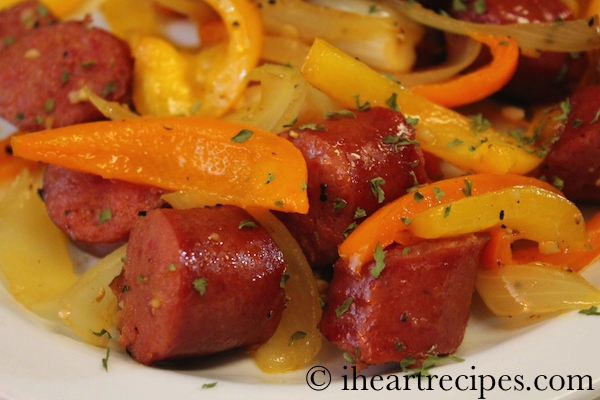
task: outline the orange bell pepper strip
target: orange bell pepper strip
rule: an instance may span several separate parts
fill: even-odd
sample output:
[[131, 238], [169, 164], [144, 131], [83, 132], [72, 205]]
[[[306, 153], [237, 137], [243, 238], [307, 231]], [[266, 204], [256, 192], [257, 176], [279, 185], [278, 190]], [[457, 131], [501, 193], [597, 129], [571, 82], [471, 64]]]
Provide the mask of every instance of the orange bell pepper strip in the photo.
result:
[[413, 192], [409, 193], [382, 207], [359, 225], [341, 244], [338, 248], [338, 252], [341, 258], [345, 260], [351, 269], [358, 273], [363, 265], [373, 258], [373, 254], [378, 244], [383, 248], [395, 242], [407, 245], [415, 240], [414, 236], [409, 230], [413, 218], [418, 214], [437, 206], [447, 204], [454, 201], [508, 187], [516, 186], [531, 185], [546, 189], [551, 192], [559, 193], [559, 191], [547, 183], [534, 178], [517, 175], [476, 174], [468, 176], [443, 180], [419, 187]]
[[413, 92], [433, 102], [446, 107], [455, 107], [469, 104], [488, 97], [503, 87], [513, 76], [517, 68], [519, 55], [519, 47], [516, 41], [508, 37], [499, 37], [477, 33], [468, 36], [487, 45], [491, 52], [493, 59], [490, 64], [484, 66], [473, 72], [459, 76], [446, 82], [412, 86], [408, 88]]
[[514, 243], [523, 238], [523, 235], [511, 234], [499, 229], [492, 233], [492, 240], [486, 247], [482, 261], [482, 268], [487, 269], [491, 269], [507, 265], [520, 264], [540, 263], [566, 267], [574, 271], [579, 271], [586, 267], [599, 258], [600, 258], [600, 213], [596, 213], [591, 219], [587, 221], [585, 227], [587, 234], [588, 240], [586, 248], [578, 250], [572, 249], [566, 249], [558, 252], [550, 253], [542, 253], [537, 246], [525, 245], [518, 246], [513, 246]]
[[12, 181], [22, 170], [26, 169], [33, 173], [39, 171], [42, 167], [42, 165], [38, 163], [18, 157], [14, 157], [12, 154], [12, 149], [10, 145], [11, 140], [10, 136], [1, 140], [0, 141], [0, 184], [8, 183]]
[[341, 103], [345, 107], [352, 107], [368, 102], [373, 106], [386, 106], [400, 110], [405, 116], [416, 118], [419, 122], [415, 125], [416, 139], [423, 149], [466, 171], [479, 173], [514, 174], [527, 174], [540, 165], [542, 159], [536, 152], [537, 148], [527, 148], [515, 138], [499, 132], [455, 111], [437, 104], [413, 92], [321, 39], [316, 39], [302, 67], [302, 72], [309, 83]]
[[119, 121], [105, 121], [71, 126], [14, 137], [11, 142], [14, 154], [28, 159], [60, 165], [72, 169], [96, 174], [104, 177], [159, 187], [173, 191], [194, 191], [200, 194], [208, 204], [233, 204], [241, 207], [254, 206], [288, 212], [307, 213], [308, 201], [305, 188], [307, 177], [306, 163], [301, 153], [291, 142], [263, 130], [221, 120], [199, 117], [141, 117]]

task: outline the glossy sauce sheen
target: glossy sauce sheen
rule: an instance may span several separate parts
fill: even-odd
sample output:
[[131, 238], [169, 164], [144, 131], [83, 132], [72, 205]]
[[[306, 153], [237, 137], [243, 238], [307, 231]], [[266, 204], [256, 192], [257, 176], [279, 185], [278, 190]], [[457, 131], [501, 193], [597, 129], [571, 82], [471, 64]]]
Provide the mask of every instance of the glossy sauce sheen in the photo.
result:
[[120, 290], [115, 284], [122, 307], [119, 342], [137, 361], [148, 365], [165, 360], [208, 355], [228, 350], [260, 344], [271, 337], [278, 325], [285, 302], [284, 290], [279, 286], [286, 266], [281, 252], [265, 229], [256, 223], [256, 227], [239, 227], [240, 222], [253, 219], [244, 210], [231, 206], [185, 210], [161, 209], [150, 211], [138, 221], [131, 233]]
[[[422, 150], [416, 144], [398, 145], [383, 143], [389, 137], [395, 137], [401, 142], [405, 140], [414, 140], [414, 130], [401, 113], [386, 108], [376, 107], [366, 111], [352, 110], [354, 116], [337, 116], [323, 120], [303, 129], [294, 129], [280, 134], [300, 149], [307, 163], [308, 173], [307, 191], [310, 207], [307, 215], [278, 213], [279, 217], [299, 243], [313, 268], [322, 268], [332, 264], [338, 259], [337, 246], [344, 240], [344, 232], [353, 224], [358, 223], [383, 205], [405, 194], [408, 188], [427, 181]], [[373, 192], [371, 180], [381, 178], [386, 182], [379, 187], [384, 192], [381, 203]], [[356, 209], [364, 209], [364, 216], [355, 218]], [[339, 206], [341, 199], [346, 205]]]
[[[488, 235], [481, 234], [421, 242], [414, 245], [404, 255], [402, 247], [395, 245], [386, 248], [385, 267], [378, 277], [374, 277], [371, 272], [375, 262], [364, 266], [359, 275], [354, 275], [341, 259], [335, 264], [333, 277], [327, 297], [320, 328], [325, 337], [353, 358], [358, 367], [401, 361], [411, 357], [416, 361], [409, 368], [417, 368], [428, 355], [444, 355], [453, 353], [462, 342], [470, 313], [470, 308], [481, 251], [488, 240]], [[351, 302], [345, 312], [343, 305], [349, 298]]]

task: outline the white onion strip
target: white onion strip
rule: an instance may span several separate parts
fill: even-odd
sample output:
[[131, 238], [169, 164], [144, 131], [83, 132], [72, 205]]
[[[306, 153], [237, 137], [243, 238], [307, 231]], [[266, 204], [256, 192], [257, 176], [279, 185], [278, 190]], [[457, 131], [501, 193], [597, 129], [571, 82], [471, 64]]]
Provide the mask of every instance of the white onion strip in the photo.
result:
[[503, 35], [513, 37], [522, 48], [533, 49], [544, 51], [566, 52], [585, 51], [600, 47], [600, 32], [598, 15], [585, 19], [540, 23], [506, 24], [502, 25], [473, 23], [441, 15], [424, 8], [420, 4], [399, 0], [393, 0], [392, 2], [402, 14], [424, 25], [448, 32], [460, 34], [466, 34], [472, 32], [477, 32], [495, 35]]
[[439, 82], [452, 78], [470, 65], [478, 57], [482, 44], [468, 36], [446, 33], [446, 40], [448, 55], [444, 63], [437, 66], [411, 73], [399, 74], [394, 74], [395, 78], [399, 80], [404, 86], [410, 86], [427, 84]]

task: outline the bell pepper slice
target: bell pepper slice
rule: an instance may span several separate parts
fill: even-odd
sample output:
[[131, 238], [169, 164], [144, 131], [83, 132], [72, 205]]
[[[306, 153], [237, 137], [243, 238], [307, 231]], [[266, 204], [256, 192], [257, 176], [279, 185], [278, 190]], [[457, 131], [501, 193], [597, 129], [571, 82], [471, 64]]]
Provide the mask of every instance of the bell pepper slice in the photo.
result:
[[341, 103], [344, 107], [351, 107], [368, 102], [372, 105], [391, 106], [398, 109], [408, 117], [418, 118], [419, 123], [415, 126], [416, 138], [423, 149], [466, 171], [473, 171], [479, 173], [498, 173], [525, 174], [535, 169], [543, 161], [534, 149], [524, 148], [516, 139], [487, 127], [483, 127], [472, 119], [424, 98], [407, 89], [321, 39], [317, 39], [313, 44], [303, 66], [302, 71], [308, 82]]
[[541, 252], [537, 246], [527, 245], [513, 245], [514, 243], [523, 238], [523, 234], [510, 233], [502, 229], [491, 230], [492, 239], [487, 245], [482, 258], [482, 268], [487, 269], [492, 269], [513, 264], [522, 264], [541, 263], [568, 268], [573, 271], [580, 271], [589, 265], [600, 257], [600, 213], [596, 213], [593, 217], [586, 222], [585, 227], [588, 239], [587, 245], [582, 249], [565, 249], [552, 253], [547, 253]]
[[50, 163], [115, 179], [154, 186], [174, 191], [195, 191], [204, 198], [207, 203], [233, 204], [241, 207], [252, 206], [274, 209], [279, 211], [304, 213], [308, 212], [308, 201], [305, 189], [307, 177], [306, 163], [301, 153], [291, 142], [263, 130], [221, 120], [199, 117], [166, 117], [162, 118], [143, 117], [126, 120], [98, 122], [71, 126], [13, 137], [12, 144], [14, 154], [28, 159]]
[[58, 321], [58, 302], [60, 297], [77, 279], [67, 248], [68, 239], [49, 219], [43, 202], [36, 191], [40, 186], [39, 180], [24, 169], [16, 178], [0, 200], [0, 275], [4, 280], [8, 289], [19, 303], [39, 316], [54, 321]]
[[555, 252], [569, 250], [585, 250], [587, 239], [584, 217], [578, 208], [571, 202], [561, 195], [535, 186], [527, 185], [505, 188], [461, 199], [445, 205], [439, 205], [416, 215], [408, 228], [416, 237], [428, 239], [454, 236], [474, 232], [485, 231], [492, 228], [501, 226], [519, 232], [523, 238], [538, 242], [543, 252]]
[[18, 157], [14, 157], [12, 153], [12, 149], [10, 145], [11, 138], [10, 136], [0, 140], [0, 185], [12, 182], [22, 170], [26, 169], [32, 173], [39, 171], [43, 167], [38, 163]]
[[519, 47], [516, 41], [508, 37], [499, 37], [477, 33], [469, 35], [474, 39], [487, 45], [491, 52], [493, 59], [491, 63], [465, 75], [461, 75], [446, 82], [412, 86], [410, 87], [411, 91], [437, 104], [447, 107], [455, 107], [465, 105], [486, 98], [501, 89], [513, 76], [517, 68], [519, 56]]
[[546, 182], [533, 178], [518, 175], [477, 174], [468, 176], [448, 179], [418, 187], [413, 191], [385, 205], [360, 224], [341, 244], [338, 248], [338, 253], [355, 273], [359, 273], [362, 266], [373, 258], [373, 253], [378, 245], [384, 248], [394, 242], [410, 244], [413, 239], [409, 229], [413, 219], [416, 215], [434, 207], [507, 187], [529, 185], [540, 187], [550, 192], [560, 193], [559, 191]]
[[262, 49], [262, 24], [258, 8], [248, 0], [207, 0], [207, 4], [214, 8], [221, 18], [227, 30], [228, 36], [226, 43], [221, 43], [195, 51], [180, 50], [172, 43], [163, 38], [133, 35], [130, 43], [136, 63], [134, 70], [133, 100], [137, 110], [143, 115], [163, 116], [168, 115], [195, 115], [217, 117], [228, 111], [239, 97], [246, 86], [246, 76], [257, 65]]

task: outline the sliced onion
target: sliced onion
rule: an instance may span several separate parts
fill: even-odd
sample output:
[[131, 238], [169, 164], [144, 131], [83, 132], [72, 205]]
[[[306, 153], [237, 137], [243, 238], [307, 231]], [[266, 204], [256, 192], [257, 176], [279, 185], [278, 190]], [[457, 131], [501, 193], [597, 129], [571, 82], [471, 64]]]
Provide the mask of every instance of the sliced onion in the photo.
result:
[[262, 59], [268, 62], [284, 65], [290, 65], [299, 68], [301, 67], [309, 51], [310, 46], [296, 38], [283, 36], [265, 35], [263, 44]]
[[528, 264], [524, 265], [512, 265], [490, 270], [479, 270], [475, 288], [486, 305], [496, 316], [505, 316], [530, 315], [577, 309], [583, 309], [595, 305], [600, 305], [600, 291], [578, 273], [569, 271], [561, 267], [547, 265]]
[[446, 33], [446, 40], [448, 56], [444, 63], [428, 69], [411, 73], [393, 75], [405, 86], [410, 86], [434, 83], [443, 81], [451, 78], [469, 66], [478, 56], [482, 46], [481, 43], [467, 36]]
[[263, 371], [271, 373], [282, 373], [292, 371], [308, 365], [320, 351], [322, 344], [322, 339], [318, 326], [322, 314], [320, 298], [316, 282], [309, 264], [300, 248], [285, 226], [269, 210], [249, 209], [248, 211], [267, 229], [283, 253], [287, 264], [286, 274], [290, 277], [285, 284], [287, 303], [279, 325], [274, 335], [262, 346], [255, 351], [253, 355], [256, 363]]
[[308, 84], [298, 68], [266, 64], [251, 71], [248, 80], [260, 82], [261, 88], [260, 102], [247, 109], [243, 109], [227, 115], [224, 119], [234, 122], [249, 124], [273, 132], [280, 132], [296, 120], [303, 106]]
[[399, 14], [387, 17], [380, 17], [375, 14], [364, 15], [321, 6], [298, 0], [279, 0], [275, 2], [262, 2], [261, 12], [265, 31], [268, 35], [285, 36], [299, 39], [308, 44], [312, 44], [315, 38], [320, 37], [377, 69], [402, 72], [410, 70], [416, 59], [415, 46], [422, 37], [424, 30], [422, 26]]
[[522, 48], [549, 51], [564, 52], [585, 51], [600, 47], [599, 19], [597, 15], [591, 18], [567, 21], [540, 23], [506, 24], [502, 25], [492, 24], [482, 24], [464, 21], [438, 14], [433, 11], [423, 8], [419, 3], [394, 0], [393, 3], [402, 14], [426, 26], [449, 32], [460, 34], [466, 34], [472, 32], [509, 36], [516, 40]]
[[139, 117], [139, 115], [130, 110], [127, 106], [116, 102], [110, 102], [99, 96], [93, 92], [86, 86], [82, 89], [84, 94], [91, 103], [107, 118], [113, 120], [121, 120]]
[[120, 275], [123, 265], [123, 261], [126, 254], [126, 244], [100, 260], [86, 271], [62, 296], [59, 302], [59, 315], [65, 325], [86, 342], [99, 347], [106, 347], [111, 336], [101, 333], [105, 331], [116, 336], [116, 317], [118, 310], [118, 299], [109, 286], [116, 276]]

